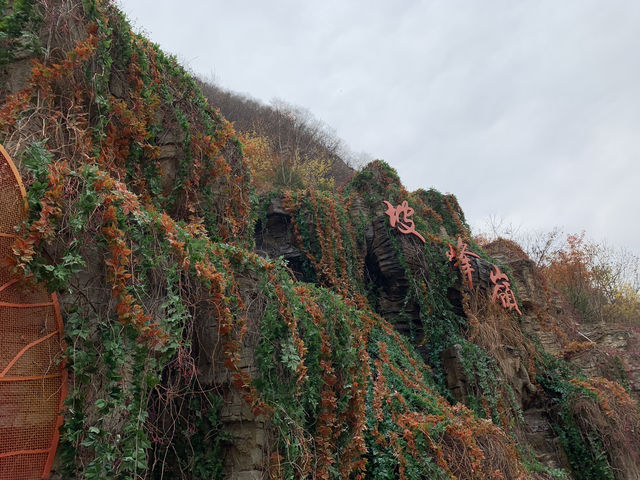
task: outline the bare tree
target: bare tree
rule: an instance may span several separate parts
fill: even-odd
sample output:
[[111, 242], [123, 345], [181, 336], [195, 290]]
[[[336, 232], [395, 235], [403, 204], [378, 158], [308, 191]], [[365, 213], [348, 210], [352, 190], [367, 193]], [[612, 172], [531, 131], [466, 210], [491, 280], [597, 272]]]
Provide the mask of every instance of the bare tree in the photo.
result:
[[330, 165], [330, 174], [338, 185], [342, 183], [353, 175], [353, 170], [347, 163], [343, 155], [349, 151], [332, 128], [312, 114], [309, 110], [291, 104], [279, 99], [273, 100], [269, 106], [247, 96], [225, 90], [214, 84], [201, 81], [200, 85], [210, 104], [218, 108], [227, 119], [233, 122], [240, 132], [251, 132], [269, 138], [274, 149], [274, 153], [280, 160], [276, 181], [284, 186], [296, 186], [296, 168], [310, 161], [316, 162], [320, 159]]

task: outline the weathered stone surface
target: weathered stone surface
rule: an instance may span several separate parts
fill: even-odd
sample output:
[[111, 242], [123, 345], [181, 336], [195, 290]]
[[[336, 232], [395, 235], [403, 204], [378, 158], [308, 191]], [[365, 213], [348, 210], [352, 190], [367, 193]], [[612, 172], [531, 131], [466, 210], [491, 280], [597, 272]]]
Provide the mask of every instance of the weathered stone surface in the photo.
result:
[[468, 380], [461, 361], [461, 345], [456, 344], [441, 352], [441, 360], [446, 376], [447, 387], [456, 401], [465, 403], [469, 392], [467, 387]]
[[581, 328], [580, 333], [594, 343], [593, 348], [583, 351], [572, 357], [571, 361], [580, 367], [590, 376], [599, 376], [626, 383], [632, 392], [640, 402], [640, 330], [620, 325], [599, 323], [587, 326]]
[[[573, 321], [565, 312], [565, 305], [551, 296], [543, 280], [536, 272], [535, 264], [512, 242], [501, 240], [497, 240], [484, 247], [485, 251], [495, 259], [510, 268], [513, 279], [511, 278], [520, 301], [521, 310], [523, 314], [520, 319], [522, 330], [529, 335], [536, 335], [546, 352], [556, 355], [563, 351], [563, 339], [553, 327], [561, 319], [566, 326]], [[568, 329], [563, 327], [563, 331]]]
[[422, 248], [422, 243], [414, 237], [398, 234], [394, 231], [388, 231], [388, 216], [380, 215], [374, 218], [366, 230], [367, 253], [365, 257], [365, 277], [370, 287], [377, 292], [377, 303], [372, 306], [378, 313], [395, 326], [397, 330], [413, 340], [419, 352], [426, 358], [427, 352], [421, 344], [425, 334], [420, 317], [420, 307], [410, 294], [410, 283], [390, 235], [396, 235], [397, 243], [401, 249], [408, 264], [416, 276], [427, 275], [426, 267], [423, 256], [419, 253]]
[[563, 449], [550, 423], [547, 408], [540, 407], [536, 408], [531, 408], [523, 412], [523, 416], [525, 421], [526, 426], [525, 435], [527, 442], [531, 447], [542, 464], [549, 468], [567, 468], [569, 464]]
[[513, 388], [516, 399], [519, 400], [521, 407], [524, 409], [528, 408], [530, 404], [534, 402], [539, 393], [538, 389], [532, 382], [521, 354], [520, 349], [514, 346], [502, 345], [506, 358], [500, 364], [505, 377]]
[[235, 422], [223, 418], [225, 425], [225, 430], [231, 437], [231, 445], [226, 452], [225, 463], [225, 470], [228, 479], [246, 479], [263, 478], [264, 452], [266, 448], [266, 429], [264, 424], [260, 422], [235, 421]]
[[[234, 387], [230, 373], [223, 363], [223, 355], [221, 351], [222, 340], [218, 334], [218, 327], [215, 317], [205, 304], [198, 309], [201, 313], [196, 322], [196, 332], [198, 352], [198, 378], [202, 386], [215, 388], [225, 401], [220, 412], [220, 419], [226, 432], [231, 434], [225, 457], [225, 471], [229, 479], [242, 479], [261, 478], [266, 448], [266, 429], [264, 417], [254, 415], [251, 408], [243, 397], [245, 392], [240, 391]], [[264, 303], [260, 301], [260, 293], [256, 289], [257, 279], [250, 277], [239, 277], [238, 282], [239, 289], [248, 306], [246, 313], [248, 331], [244, 336], [237, 367], [254, 379], [258, 373], [254, 353], [258, 338], [257, 327], [262, 316]]]
[[272, 198], [269, 203], [266, 214], [266, 218], [259, 221], [256, 227], [255, 240], [256, 238], [256, 251], [258, 254], [272, 258], [282, 258], [288, 262], [290, 268], [298, 280], [305, 280], [304, 275], [303, 263], [306, 257], [300, 249], [298, 245], [293, 231], [293, 227], [289, 213], [284, 209], [281, 198]]
[[261, 480], [265, 478], [265, 473], [261, 470], [249, 470], [251, 471], [235, 472], [231, 472], [229, 475], [229, 480]]
[[10, 94], [12, 94], [20, 91], [26, 87], [31, 74], [32, 63], [30, 58], [27, 56], [24, 58], [15, 60], [7, 66], [7, 79], [5, 83], [5, 87]]

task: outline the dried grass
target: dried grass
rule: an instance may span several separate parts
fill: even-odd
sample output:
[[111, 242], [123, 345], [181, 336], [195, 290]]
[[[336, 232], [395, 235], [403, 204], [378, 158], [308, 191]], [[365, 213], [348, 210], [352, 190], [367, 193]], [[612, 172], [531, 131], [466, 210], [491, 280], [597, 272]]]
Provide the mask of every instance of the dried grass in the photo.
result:
[[617, 383], [598, 377], [594, 377], [585, 382], [576, 381], [572, 383], [581, 385], [595, 393], [597, 398], [592, 398], [586, 395], [581, 395], [572, 404], [570, 410], [573, 417], [584, 436], [595, 433], [601, 437], [611, 465], [616, 472], [616, 478], [627, 479], [640, 479], [640, 408], [637, 402]]

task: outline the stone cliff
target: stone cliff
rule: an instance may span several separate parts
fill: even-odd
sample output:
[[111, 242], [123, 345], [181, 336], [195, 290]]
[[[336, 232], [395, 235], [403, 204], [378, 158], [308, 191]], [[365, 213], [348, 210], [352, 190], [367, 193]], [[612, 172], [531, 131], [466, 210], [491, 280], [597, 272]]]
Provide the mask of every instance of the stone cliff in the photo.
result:
[[[583, 324], [561, 296], [550, 289], [521, 249], [507, 240], [480, 246], [474, 242], [456, 198], [433, 190], [407, 192], [394, 170], [382, 161], [372, 162], [337, 192], [302, 190], [255, 194], [233, 127], [204, 99], [197, 84], [176, 62], [131, 29], [119, 11], [108, 1], [53, 1], [3, 4], [0, 107], [0, 140], [18, 165], [27, 187], [31, 216], [21, 227], [8, 262], [15, 273], [43, 282], [61, 297], [67, 347], [64, 358], [70, 381], [53, 478], [357, 478], [640, 479], [640, 435], [638, 333], [635, 329]], [[390, 208], [402, 228], [391, 224]]]

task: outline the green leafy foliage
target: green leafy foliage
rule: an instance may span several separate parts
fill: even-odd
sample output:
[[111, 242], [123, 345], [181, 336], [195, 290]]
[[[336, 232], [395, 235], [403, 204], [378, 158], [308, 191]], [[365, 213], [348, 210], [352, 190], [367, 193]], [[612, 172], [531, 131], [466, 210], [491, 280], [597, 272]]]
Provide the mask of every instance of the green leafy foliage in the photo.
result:
[[13, 59], [19, 50], [24, 50], [34, 52], [39, 50], [39, 40], [36, 30], [42, 20], [42, 16], [37, 7], [37, 3], [33, 0], [2, 0], [0, 3], [0, 69]]
[[[111, 479], [176, 478], [225, 478], [224, 450], [235, 441], [225, 430], [223, 394], [215, 386], [201, 384], [200, 357], [220, 355], [228, 380], [224, 387], [241, 394], [253, 416], [268, 424], [270, 442], [263, 467], [274, 478], [394, 478], [523, 478], [527, 475], [511, 438], [504, 432], [518, 416], [517, 403], [489, 349], [471, 341], [471, 316], [450, 298], [459, 287], [457, 274], [444, 254], [449, 244], [462, 237], [480, 257], [488, 258], [469, 238], [469, 229], [455, 197], [432, 190], [408, 193], [400, 183], [397, 173], [383, 161], [373, 162], [339, 192], [298, 191], [282, 193], [304, 258], [302, 275], [308, 283], [294, 281], [284, 261], [259, 258], [253, 251], [253, 222], [265, 222], [266, 211], [251, 188], [234, 129], [207, 102], [189, 74], [150, 42], [132, 32], [124, 17], [109, 2], [86, 0], [82, 4], [87, 33], [69, 52], [59, 47], [55, 57], [34, 65], [31, 89], [12, 105], [12, 120], [36, 118], [43, 138], [28, 139], [22, 161], [28, 174], [30, 217], [20, 229], [16, 268], [64, 294], [66, 362], [71, 378], [61, 439], [60, 462], [64, 478]], [[400, 336], [388, 321], [376, 314], [380, 288], [369, 280], [365, 256], [371, 223], [383, 213], [383, 199], [396, 204], [406, 200], [415, 211], [416, 228], [428, 239], [424, 245], [410, 245], [392, 228], [383, 229], [408, 285], [400, 319], [412, 304], [419, 305], [419, 325], [412, 325], [409, 340]], [[573, 464], [588, 458], [588, 478], [611, 478], [603, 436], [577, 428], [571, 404], [593, 390], [574, 384], [565, 364], [544, 360], [541, 369], [551, 372], [538, 381], [559, 401], [558, 432]], [[469, 388], [466, 405], [456, 404], [447, 386], [441, 353], [457, 345]], [[0, 22], [1, 41], [35, 34], [35, 11], [27, 1], [14, 3], [12, 14]], [[216, 328], [216, 350], [207, 352], [197, 336], [198, 321]], [[257, 370], [250, 376], [240, 364], [246, 349], [253, 348]], [[21, 134], [10, 121], [0, 125], [2, 139]], [[282, 185], [297, 183], [290, 172], [283, 171]], [[28, 118], [18, 109], [24, 100], [31, 108]], [[173, 137], [169, 143], [160, 141], [168, 131]], [[170, 160], [160, 156], [175, 148]], [[532, 461], [530, 471], [544, 471]], [[411, 253], [422, 261], [417, 268]]]
[[610, 480], [616, 478], [598, 431], [585, 432], [578, 426], [572, 406], [581, 396], [596, 398], [594, 392], [582, 386], [571, 381], [578, 372], [575, 367], [560, 359], [555, 358], [549, 355], [543, 355], [540, 359], [540, 369], [543, 374], [538, 376], [538, 380], [543, 387], [552, 394], [557, 404], [558, 421], [552, 424], [557, 433], [572, 466], [575, 477], [580, 480], [593, 479]]

